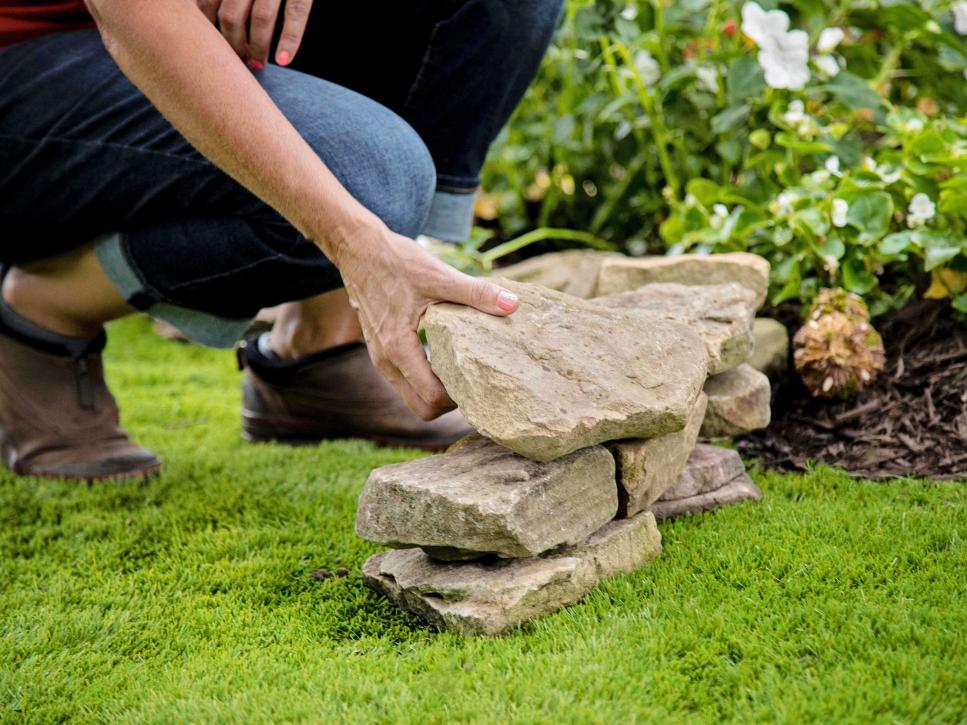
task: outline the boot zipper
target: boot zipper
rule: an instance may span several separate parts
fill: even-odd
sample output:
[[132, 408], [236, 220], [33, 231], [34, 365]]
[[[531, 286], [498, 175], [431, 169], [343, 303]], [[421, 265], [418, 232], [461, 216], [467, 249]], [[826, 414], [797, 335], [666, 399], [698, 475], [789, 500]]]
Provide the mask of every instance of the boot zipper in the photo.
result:
[[78, 400], [81, 409], [86, 410], [94, 410], [94, 392], [91, 383], [88, 362], [86, 357], [81, 357], [76, 360], [76, 369]]

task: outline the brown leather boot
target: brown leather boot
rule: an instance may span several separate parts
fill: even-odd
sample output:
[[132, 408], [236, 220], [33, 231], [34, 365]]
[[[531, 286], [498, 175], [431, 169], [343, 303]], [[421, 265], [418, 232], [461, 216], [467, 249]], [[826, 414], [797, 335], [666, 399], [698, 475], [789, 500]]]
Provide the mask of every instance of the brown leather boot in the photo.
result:
[[0, 450], [5, 464], [17, 474], [67, 479], [86, 480], [145, 476], [158, 470], [161, 464], [153, 453], [132, 443], [118, 425], [118, 407], [104, 380], [101, 354], [106, 338], [103, 333], [93, 340], [90, 347], [83, 355], [73, 356], [57, 345], [29, 339], [9, 330], [0, 332]]
[[413, 447], [432, 451], [443, 450], [472, 430], [457, 410], [426, 423], [409, 410], [399, 395], [374, 367], [363, 344], [354, 342], [295, 361], [270, 360], [258, 350], [257, 338], [252, 337], [237, 350], [239, 365], [246, 372], [243, 382], [242, 434], [246, 439], [254, 441], [274, 440], [291, 443], [311, 443], [326, 439], [365, 438], [383, 445]]

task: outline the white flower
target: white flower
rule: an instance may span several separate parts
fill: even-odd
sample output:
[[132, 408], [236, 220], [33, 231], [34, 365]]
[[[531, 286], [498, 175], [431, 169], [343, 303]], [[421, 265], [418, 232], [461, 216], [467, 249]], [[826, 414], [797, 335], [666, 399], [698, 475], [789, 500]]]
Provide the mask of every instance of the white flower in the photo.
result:
[[713, 94], [718, 93], [719, 87], [719, 71], [713, 66], [699, 66], [694, 70], [700, 85]]
[[810, 180], [815, 184], [819, 185], [824, 183], [829, 180], [830, 174], [828, 170], [824, 169], [820, 169], [813, 172], [809, 175]]
[[839, 27], [831, 27], [823, 30], [818, 39], [816, 48], [819, 53], [826, 54], [833, 52], [840, 43], [845, 37], [844, 31]]
[[788, 191], [782, 191], [776, 198], [777, 209], [780, 214], [785, 215], [791, 214], [793, 210], [793, 205], [798, 196]]
[[684, 201], [687, 206], [695, 206], [698, 202], [697, 198], [691, 193], [687, 193]]
[[754, 2], [746, 2], [742, 9], [742, 31], [759, 47], [758, 62], [765, 72], [766, 83], [772, 88], [800, 90], [809, 79], [808, 61], [809, 57], [808, 36], [805, 32], [800, 30], [788, 31], [789, 17], [784, 12], [777, 10], [767, 12]]
[[833, 198], [832, 205], [831, 219], [833, 225], [839, 228], [845, 227], [847, 223], [848, 204], [846, 200], [839, 198]]
[[918, 118], [912, 118], [904, 123], [901, 129], [907, 133], [918, 133], [923, 130], [924, 126], [923, 120]]
[[793, 99], [789, 104], [785, 113], [781, 115], [781, 120], [785, 123], [791, 126], [795, 126], [806, 118], [805, 111], [805, 107], [803, 101], [798, 99]]
[[824, 164], [827, 171], [834, 176], [841, 176], [840, 167], [841, 163], [839, 157], [834, 155], [827, 158]]
[[908, 209], [908, 215], [907, 220], [908, 226], [912, 228], [921, 226], [935, 216], [936, 209], [934, 203], [929, 196], [923, 193], [917, 193], [911, 200]]
[[710, 219], [710, 224], [713, 229], [720, 229], [729, 215], [728, 209], [725, 205], [718, 203], [713, 206], [713, 215]]
[[772, 39], [786, 33], [789, 25], [789, 16], [781, 10], [764, 11], [756, 2], [746, 2], [741, 9], [742, 19], [741, 31], [752, 40], [757, 46], [761, 48], [769, 44]]
[[835, 77], [840, 71], [840, 66], [836, 58], [828, 54], [816, 56], [812, 61], [821, 74], [827, 77]]
[[864, 170], [872, 172], [876, 172], [877, 168], [877, 165], [874, 159], [868, 156], [864, 156], [861, 162], [861, 165]]
[[961, 0], [958, 2], [954, 3], [952, 7], [954, 18], [954, 24], [956, 32], [962, 35], [967, 35], [967, 0]]
[[638, 12], [636, 5], [632, 4], [628, 4], [620, 13], [621, 17], [628, 21], [632, 21], [636, 19]]
[[771, 88], [782, 89], [799, 90], [803, 88], [810, 77], [808, 66], [809, 55], [808, 50], [808, 36], [804, 31], [794, 30], [776, 38], [771, 44], [761, 49], [758, 56], [759, 63], [765, 72], [765, 81]]
[[627, 242], [626, 249], [631, 256], [643, 256], [647, 251], [647, 243], [641, 239], [633, 239]]
[[661, 73], [659, 64], [647, 50], [639, 50], [634, 57], [634, 63], [644, 83], [649, 86], [657, 83], [660, 78]]
[[899, 180], [901, 176], [900, 171], [896, 170], [889, 172], [884, 172], [882, 170], [878, 171], [878, 172], [882, 181], [887, 184], [892, 184]]
[[805, 107], [803, 101], [796, 99], [789, 103], [787, 111], [780, 116], [780, 120], [784, 123], [794, 128], [801, 137], [811, 137], [813, 134], [813, 122], [811, 117], [805, 113]]

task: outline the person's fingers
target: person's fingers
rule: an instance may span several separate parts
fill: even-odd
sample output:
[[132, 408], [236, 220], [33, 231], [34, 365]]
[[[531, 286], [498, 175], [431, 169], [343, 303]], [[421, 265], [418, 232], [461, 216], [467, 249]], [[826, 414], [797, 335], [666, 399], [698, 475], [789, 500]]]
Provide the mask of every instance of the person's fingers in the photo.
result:
[[247, 25], [252, 0], [223, 0], [217, 12], [217, 18], [220, 31], [239, 56], [243, 59], [248, 60]]
[[212, 24], [216, 24], [218, 11], [221, 3], [220, 0], [197, 0], [197, 4], [199, 8], [206, 17]]
[[392, 346], [387, 346], [387, 353], [407, 382], [433, 413], [432, 418], [456, 407], [442, 383], [433, 372], [427, 360], [425, 352], [418, 335], [413, 331]]
[[286, 66], [290, 64], [299, 49], [312, 7], [312, 0], [285, 0], [285, 19], [282, 31], [276, 51], [276, 63], [281, 66]]
[[249, 21], [248, 46], [250, 58], [261, 63], [268, 63], [271, 43], [277, 20], [281, 0], [254, 0]]
[[442, 411], [436, 409], [426, 403], [413, 387], [388, 355], [381, 349], [379, 344], [368, 346], [373, 364], [383, 377], [394, 387], [410, 410], [423, 420], [431, 420], [439, 415]]
[[474, 278], [455, 270], [439, 291], [439, 298], [444, 301], [451, 301], [469, 306], [493, 315], [504, 316], [511, 314], [518, 308], [519, 303], [517, 295], [510, 291], [489, 280], [481, 278]]

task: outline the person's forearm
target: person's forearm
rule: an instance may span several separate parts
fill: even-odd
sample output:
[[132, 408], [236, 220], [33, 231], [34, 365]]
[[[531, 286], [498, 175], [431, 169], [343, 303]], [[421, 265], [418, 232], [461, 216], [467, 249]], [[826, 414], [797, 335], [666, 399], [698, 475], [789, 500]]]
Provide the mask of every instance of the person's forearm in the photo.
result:
[[86, 0], [108, 49], [122, 71], [199, 151], [285, 217], [308, 238], [313, 240], [337, 265], [345, 244], [353, 236], [366, 236], [365, 231], [380, 228], [381, 222], [350, 195], [292, 126], [212, 24], [208, 22], [192, 0]]

